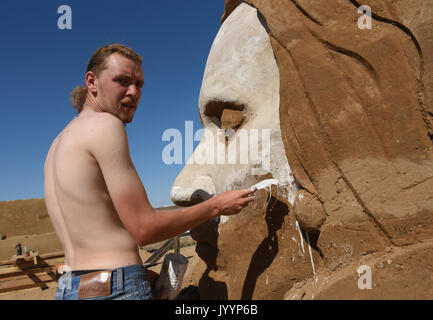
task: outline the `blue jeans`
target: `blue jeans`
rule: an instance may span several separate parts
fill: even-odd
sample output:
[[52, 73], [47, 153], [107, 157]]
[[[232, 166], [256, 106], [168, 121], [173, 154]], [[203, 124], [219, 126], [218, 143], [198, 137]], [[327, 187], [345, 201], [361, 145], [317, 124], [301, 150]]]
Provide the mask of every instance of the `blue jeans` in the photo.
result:
[[[146, 275], [146, 269], [141, 265], [133, 265], [114, 269], [112, 270], [111, 283], [111, 295], [102, 297], [83, 299], [81, 300], [153, 300], [153, 297], [150, 284], [148, 283]], [[76, 276], [72, 276], [71, 272], [67, 272], [59, 278], [55, 299], [58, 300], [78, 300], [78, 291], [81, 275]]]

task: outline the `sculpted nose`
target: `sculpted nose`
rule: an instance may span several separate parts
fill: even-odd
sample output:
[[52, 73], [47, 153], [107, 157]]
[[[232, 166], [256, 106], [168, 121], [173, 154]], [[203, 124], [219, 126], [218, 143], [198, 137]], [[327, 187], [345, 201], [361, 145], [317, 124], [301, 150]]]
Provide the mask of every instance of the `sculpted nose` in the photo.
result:
[[209, 176], [202, 176], [196, 177], [183, 175], [179, 175], [172, 187], [170, 195], [172, 201], [175, 205], [184, 207], [193, 205], [199, 203], [208, 199], [212, 197], [215, 193], [215, 188], [214, 184], [212, 180]]

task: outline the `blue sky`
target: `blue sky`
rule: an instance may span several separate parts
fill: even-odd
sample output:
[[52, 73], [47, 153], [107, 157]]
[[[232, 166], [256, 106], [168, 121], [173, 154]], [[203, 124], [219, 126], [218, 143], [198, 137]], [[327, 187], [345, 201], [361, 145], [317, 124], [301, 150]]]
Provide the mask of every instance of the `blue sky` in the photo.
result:
[[[162, 150], [170, 142], [162, 141], [162, 134], [166, 129], [175, 128], [184, 134], [185, 121], [194, 121], [194, 131], [202, 128], [198, 113], [198, 100], [202, 78], [209, 50], [220, 26], [220, 19], [224, 9], [224, 0], [190, 0], [186, 1], [166, 0], [158, 1], [142, 0], [104, 1], [100, 0], [84, 1], [80, 0], [60, 1], [27, 0], [23, 1], [1, 0], [0, 5], [0, 36], [2, 40], [0, 66], [1, 115], [0, 120], [0, 201], [43, 197], [43, 166], [46, 154], [53, 139], [76, 114], [70, 103], [69, 94], [76, 85], [82, 84], [87, 63], [94, 51], [99, 47], [109, 43], [121, 43], [131, 47], [144, 57], [143, 67], [145, 83], [140, 104], [132, 123], [127, 125], [131, 155], [139, 175], [146, 189], [151, 204], [155, 207], [171, 205], [169, 194], [171, 186], [183, 165], [166, 165], [162, 160]], [[60, 30], [56, 24], [60, 16], [57, 12], [60, 5], [69, 5], [72, 10], [72, 30]]]

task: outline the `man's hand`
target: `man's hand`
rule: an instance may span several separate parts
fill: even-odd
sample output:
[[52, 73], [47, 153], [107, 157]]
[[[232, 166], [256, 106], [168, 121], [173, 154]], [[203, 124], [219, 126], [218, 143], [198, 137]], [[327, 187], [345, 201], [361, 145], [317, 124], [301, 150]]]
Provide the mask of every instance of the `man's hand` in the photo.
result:
[[238, 213], [249, 204], [249, 202], [253, 201], [257, 198], [254, 195], [256, 189], [245, 189], [243, 190], [227, 191], [216, 196], [208, 201], [213, 201], [215, 206], [216, 206], [220, 213], [220, 215], [233, 215]]

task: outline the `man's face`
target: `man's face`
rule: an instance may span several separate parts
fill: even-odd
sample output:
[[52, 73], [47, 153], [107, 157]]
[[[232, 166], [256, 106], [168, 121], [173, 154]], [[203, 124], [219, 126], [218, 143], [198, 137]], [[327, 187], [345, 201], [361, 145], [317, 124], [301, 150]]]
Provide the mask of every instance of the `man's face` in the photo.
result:
[[141, 65], [140, 65], [118, 53], [114, 53], [107, 58], [106, 63], [106, 68], [100, 73], [95, 82], [97, 86], [97, 93], [96, 100], [103, 110], [115, 116], [125, 123], [131, 122], [138, 106], [139, 101], [141, 97], [141, 89], [143, 85], [143, 73]]

